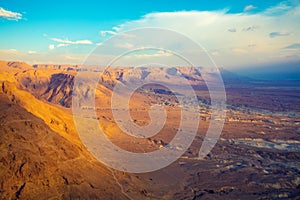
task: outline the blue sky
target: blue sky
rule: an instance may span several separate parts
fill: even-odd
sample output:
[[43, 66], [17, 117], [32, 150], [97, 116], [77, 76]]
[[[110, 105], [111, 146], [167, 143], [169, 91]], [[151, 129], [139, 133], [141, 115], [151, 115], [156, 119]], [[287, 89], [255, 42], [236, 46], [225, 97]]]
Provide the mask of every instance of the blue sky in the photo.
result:
[[67, 38], [74, 40], [78, 40], [85, 38], [96, 41], [101, 41], [98, 34], [100, 30], [108, 30], [115, 26], [131, 20], [136, 20], [149, 13], [156, 12], [163, 12], [186, 11], [199, 10], [199, 11], [228, 9], [228, 13], [235, 13], [242, 12], [247, 5], [255, 5], [256, 9], [252, 12], [258, 12], [281, 1], [253, 1], [249, 2], [237, 0], [235, 1], [212, 1], [206, 2], [198, 0], [166, 0], [162, 2], [161, 0], [130, 1], [117, 1], [115, 0], [104, 3], [101, 1], [79, 1], [75, 3], [72, 1], [61, 1], [57, 0], [51, 1], [43, 1], [35, 0], [27, 1], [17, 0], [13, 2], [8, 0], [5, 0], [0, 3], [0, 6], [4, 9], [22, 14], [22, 19], [17, 21], [11, 20], [1, 19], [1, 48], [6, 49], [14, 49], [22, 51], [28, 51], [32, 49], [36, 51], [46, 51], [48, 46], [44, 45], [47, 41], [46, 37]]
[[285, 62], [300, 60], [300, 29], [298, 21], [300, 14], [300, 4], [298, 0], [283, 1], [239, 0], [215, 0], [211, 1], [193, 0], [168, 0], [118, 1], [114, 0], [105, 2], [101, 1], [62, 1], [54, 0], [50, 1], [20, 0], [13, 1], [3, 0], [0, 4], [0, 59], [9, 60], [20, 60], [32, 63], [81, 63], [89, 52], [106, 39], [120, 32], [136, 28], [153, 26], [172, 29], [187, 35], [204, 46], [220, 65], [226, 67], [257, 65], [262, 63]]

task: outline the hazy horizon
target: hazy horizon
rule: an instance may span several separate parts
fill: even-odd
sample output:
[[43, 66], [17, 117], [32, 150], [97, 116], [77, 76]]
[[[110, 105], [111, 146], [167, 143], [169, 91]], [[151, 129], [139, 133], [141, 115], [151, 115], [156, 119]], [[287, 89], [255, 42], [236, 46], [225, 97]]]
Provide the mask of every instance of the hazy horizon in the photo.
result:
[[[300, 14], [300, 1], [296, 0], [264, 2], [256, 1], [243, 1], [225, 2], [217, 0], [203, 4], [192, 1], [187, 4], [183, 2], [169, 2], [159, 3], [155, 1], [141, 3], [133, 6], [129, 1], [117, 4], [131, 12], [121, 12], [119, 7], [114, 6], [114, 2], [103, 4], [96, 1], [83, 2], [73, 5], [71, 10], [67, 2], [43, 2], [35, 1], [24, 3], [19, 1], [12, 4], [3, 1], [0, 6], [0, 21], [2, 28], [0, 41], [1, 45], [0, 52], [0, 60], [8, 60], [22, 61], [32, 64], [82, 64], [86, 58], [91, 52], [110, 38], [115, 36], [134, 29], [145, 27], [155, 27], [173, 30], [188, 37], [202, 46], [212, 58], [218, 67], [254, 77], [262, 77], [270, 72], [269, 78], [273, 77], [280, 78], [281, 73], [285, 79], [299, 79], [300, 69], [299, 65], [300, 61], [300, 27], [298, 21]], [[115, 50], [124, 51], [134, 48], [136, 44], [124, 41], [106, 48], [108, 52], [104, 52], [103, 57], [112, 58], [118, 55]], [[169, 59], [162, 51], [157, 53], [147, 53], [131, 57], [134, 60]], [[49, 13], [55, 14], [44, 14], [46, 8]], [[108, 13], [107, 8], [112, 8]], [[146, 41], [147, 35], [144, 35]]]

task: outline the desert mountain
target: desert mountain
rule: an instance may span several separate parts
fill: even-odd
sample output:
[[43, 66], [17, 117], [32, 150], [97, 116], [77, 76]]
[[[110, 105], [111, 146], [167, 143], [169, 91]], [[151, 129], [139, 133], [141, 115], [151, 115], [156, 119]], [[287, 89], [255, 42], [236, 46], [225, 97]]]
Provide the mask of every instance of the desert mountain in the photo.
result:
[[[0, 149], [1, 153], [0, 168], [0, 177], [1, 183], [0, 188], [1, 198], [6, 199], [47, 199], [51, 198], [70, 199], [78, 198], [93, 199], [100, 197], [106, 199], [111, 197], [116, 198], [127, 199], [117, 183], [112, 171], [94, 159], [82, 145], [74, 128], [72, 116], [68, 112], [49, 104], [45, 101], [37, 99], [27, 91], [28, 88], [35, 89], [39, 88], [47, 90], [52, 87], [50, 83], [56, 84], [47, 78], [49, 74], [40, 72], [40, 77], [36, 78], [37, 72], [31, 68], [28, 72], [22, 68], [15, 68], [14, 73], [10, 76], [1, 77], [0, 103], [1, 107], [0, 122], [1, 126], [0, 135]], [[27, 82], [23, 75], [27, 73], [34, 76], [26, 76], [34, 79]], [[5, 63], [4, 67], [9, 69], [9, 65]], [[34, 80], [38, 85], [34, 87]]]
[[5, 61], [0, 61], [0, 71], [1, 73], [10, 72], [16, 72], [22, 70], [29, 70], [33, 68], [33, 67], [28, 64], [24, 62], [19, 62], [13, 61], [9, 62]]
[[[199, 129], [191, 146], [178, 160], [166, 168], [150, 173], [133, 174], [120, 172], [107, 167], [95, 159], [82, 143], [76, 130], [71, 109], [72, 96], [79, 94], [84, 99], [90, 97], [91, 89], [88, 83], [74, 92], [72, 90], [76, 73], [81, 69], [72, 65], [37, 65], [31, 66], [25, 63], [0, 61], [0, 199], [202, 199], [297, 199], [299, 195], [300, 180], [299, 175], [299, 94], [288, 87], [283, 90], [279, 90], [268, 84], [254, 85], [247, 85], [242, 78], [224, 69], [220, 69], [226, 87], [228, 104], [226, 122], [220, 139], [208, 156], [203, 159], [197, 157], [202, 142], [210, 121], [209, 96], [203, 77], [204, 72], [211, 82], [216, 79], [216, 73], [199, 68], [183, 67], [159, 68], [137, 68], [132, 71], [127, 67], [109, 68], [101, 76], [95, 92], [96, 105], [95, 103], [96, 119], [111, 142], [130, 152], [143, 153], [170, 147], [168, 145], [179, 128], [180, 120], [180, 109], [173, 94], [166, 89], [153, 84], [148, 88], [143, 88], [134, 94], [129, 102], [131, 119], [119, 119], [145, 126], [149, 123], [148, 107], [156, 103], [163, 105], [167, 114], [167, 120], [161, 132], [149, 138], [134, 138], [122, 132], [115, 120], [112, 112], [110, 100], [113, 87], [117, 84], [123, 85], [150, 80], [181, 86], [182, 76], [193, 86], [201, 103], [194, 111], [200, 114]], [[95, 73], [97, 67], [90, 70], [83, 68], [89, 78], [89, 73]], [[82, 106], [81, 109], [88, 111], [95, 108]], [[289, 111], [283, 115], [281, 111]]]
[[74, 77], [74, 73], [72, 74], [61, 71], [41, 70], [27, 70], [29, 71], [24, 71], [16, 74], [15, 77], [20, 85], [19, 86], [23, 89], [28, 91], [33, 94], [38, 98], [43, 99], [49, 102], [67, 107], [70, 107], [71, 103], [72, 90], [74, 81], [73, 82]]
[[72, 199], [83, 198], [87, 199], [104, 198], [127, 199], [121, 192], [119, 187], [115, 182], [110, 170], [86, 155], [82, 149], [49, 128], [44, 121], [28, 112], [23, 108], [16, 104], [11, 102], [5, 95], [1, 94], [0, 99], [1, 112], [0, 117], [1, 130], [0, 145], [1, 156], [0, 165], [0, 175], [1, 185], [0, 187], [1, 199], [50, 199], [54, 198], [65, 199]]

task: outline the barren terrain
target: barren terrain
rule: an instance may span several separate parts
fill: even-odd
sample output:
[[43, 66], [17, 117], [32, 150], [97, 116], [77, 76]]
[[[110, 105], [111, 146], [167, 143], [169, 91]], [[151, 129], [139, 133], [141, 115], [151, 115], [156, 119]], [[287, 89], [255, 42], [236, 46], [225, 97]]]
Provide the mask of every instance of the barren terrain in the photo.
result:
[[[154, 172], [133, 174], [122, 172], [109, 168], [94, 158], [81, 142], [74, 124], [72, 113], [72, 101], [74, 78], [80, 66], [64, 65], [37, 65], [31, 66], [25, 63], [0, 61], [0, 99], [1, 103], [0, 126], [0, 199], [7, 199], [288, 199], [297, 199], [300, 195], [300, 93], [299, 82], [273, 82], [259, 81], [237, 76], [221, 68], [227, 96], [227, 104], [225, 124], [220, 139], [211, 152], [203, 159], [198, 159], [198, 152], [209, 125], [211, 112], [209, 93], [198, 69], [186, 67], [175, 67], [170, 70], [156, 68], [151, 70], [142, 68], [127, 79], [125, 75], [129, 68], [120, 67], [109, 70], [101, 77], [96, 89], [96, 100], [95, 109], [100, 126], [104, 129], [107, 137], [115, 144], [128, 151], [137, 152], [150, 152], [167, 146], [177, 132], [180, 122], [181, 108], [176, 97], [166, 88], [156, 85], [148, 85], [136, 91], [130, 101], [130, 114], [135, 123], [142, 126], [147, 125], [150, 120], [148, 112], [151, 105], [158, 104], [164, 106], [167, 114], [167, 120], [162, 130], [155, 136], [148, 138], [135, 138], [122, 132], [113, 117], [110, 100], [114, 86], [118, 83], [141, 80], [153, 75], [158, 79], [167, 76], [176, 86], [176, 74], [182, 74], [193, 87], [198, 98], [197, 107], [190, 106], [200, 117], [197, 134], [191, 146], [178, 160], [167, 167]], [[90, 96], [90, 90], [84, 89], [80, 92], [84, 96]]]

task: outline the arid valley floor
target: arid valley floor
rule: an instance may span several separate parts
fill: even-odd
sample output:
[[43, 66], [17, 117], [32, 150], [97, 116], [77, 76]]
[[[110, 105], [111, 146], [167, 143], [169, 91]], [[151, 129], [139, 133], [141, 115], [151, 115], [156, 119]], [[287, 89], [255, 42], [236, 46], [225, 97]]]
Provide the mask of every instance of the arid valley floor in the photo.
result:
[[[224, 69], [221, 69], [226, 91], [227, 103], [225, 124], [220, 138], [210, 153], [203, 159], [198, 159], [198, 153], [210, 121], [210, 103], [209, 94], [198, 70], [194, 68], [174, 68], [171, 74], [163, 68], [147, 71], [147, 75], [159, 71], [159, 76], [173, 76], [175, 72], [185, 76], [194, 88], [199, 100], [199, 130], [190, 148], [178, 160], [167, 167], [154, 172], [144, 173], [125, 173], [107, 167], [92, 156], [81, 142], [75, 127], [72, 115], [72, 90], [78, 66], [66, 65], [31, 65], [21, 62], [0, 61], [0, 153], [0, 199], [194, 199], [300, 199], [300, 81], [260, 81], [238, 76]], [[162, 148], [168, 144], [176, 132], [180, 121], [180, 109], [173, 94], [161, 87], [154, 85], [138, 90], [132, 97], [130, 103], [130, 114], [137, 124], [144, 125], [149, 122], [148, 109], [151, 105], [157, 103], [163, 105], [168, 115], [167, 122], [160, 133], [150, 138], [137, 139], [123, 133], [118, 127], [112, 115], [110, 100], [112, 89], [117, 82], [121, 82], [126, 69], [119, 67], [106, 73], [99, 82], [96, 93], [96, 110], [100, 126], [104, 129], [107, 137], [115, 144], [124, 149], [134, 152], [147, 152]], [[134, 77], [140, 79], [142, 72]]]

